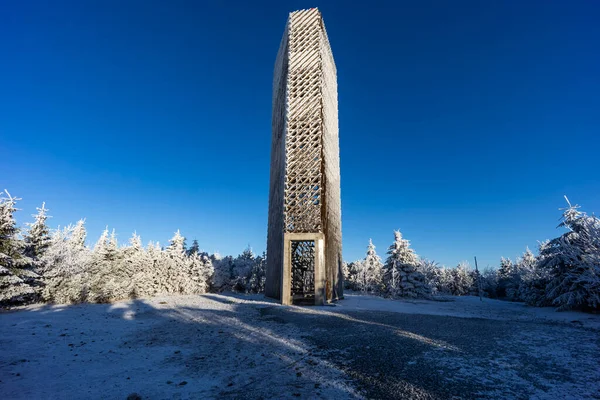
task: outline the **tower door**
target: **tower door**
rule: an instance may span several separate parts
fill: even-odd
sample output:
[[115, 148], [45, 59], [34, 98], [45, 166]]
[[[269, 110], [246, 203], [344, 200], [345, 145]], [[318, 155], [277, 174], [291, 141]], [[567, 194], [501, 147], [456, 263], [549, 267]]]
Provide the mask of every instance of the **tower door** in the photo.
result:
[[325, 300], [325, 269], [324, 246], [324, 233], [286, 233], [284, 235], [283, 268], [281, 282], [281, 302], [286, 305], [295, 304], [312, 304], [323, 305]]
[[291, 291], [292, 303], [297, 304], [303, 304], [310, 303], [314, 304], [315, 296], [315, 240], [292, 240], [290, 248], [291, 252], [290, 258], [291, 262]]

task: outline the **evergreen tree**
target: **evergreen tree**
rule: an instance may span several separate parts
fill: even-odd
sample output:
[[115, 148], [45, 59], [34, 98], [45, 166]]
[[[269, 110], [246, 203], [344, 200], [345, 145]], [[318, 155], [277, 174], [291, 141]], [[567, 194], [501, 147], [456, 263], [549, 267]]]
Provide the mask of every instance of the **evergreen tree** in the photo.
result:
[[458, 296], [470, 294], [469, 293], [473, 285], [473, 278], [470, 272], [469, 264], [466, 262], [461, 262], [457, 267], [452, 270], [452, 277], [451, 290], [452, 294]]
[[384, 283], [386, 292], [392, 296], [413, 297], [427, 297], [431, 294], [431, 290], [425, 281], [425, 275], [420, 271], [419, 264], [419, 258], [410, 247], [409, 241], [402, 238], [400, 231], [395, 231], [395, 241], [389, 248], [387, 253], [388, 257], [384, 266]]
[[512, 260], [508, 258], [501, 257], [500, 266], [498, 270], [498, 297], [503, 298], [507, 297], [507, 288], [508, 288], [514, 273], [514, 266]]
[[260, 293], [264, 292], [264, 290], [266, 279], [266, 252], [263, 252], [262, 256], [256, 257], [252, 268], [251, 275], [248, 286], [248, 291], [255, 293]]
[[359, 290], [358, 286], [359, 272], [361, 268], [362, 261], [358, 260], [347, 264], [347, 275], [345, 278], [345, 287], [352, 290]]
[[213, 283], [213, 288], [217, 291], [229, 290], [232, 288], [233, 274], [233, 257], [229, 256], [223, 257], [222, 258], [220, 254], [216, 253], [211, 256], [212, 264], [214, 268]]
[[568, 231], [559, 237], [552, 240], [540, 248], [539, 263], [538, 267], [545, 271], [549, 280], [546, 289], [546, 298], [561, 310], [570, 309], [588, 309], [595, 310], [600, 309], [600, 219], [580, 212], [577, 205], [573, 206], [569, 203], [569, 207], [564, 210], [560, 227], [565, 227]]
[[525, 301], [526, 282], [530, 277], [534, 275], [536, 266], [536, 258], [527, 246], [526, 250], [520, 258], [518, 258], [515, 264], [511, 280], [507, 289], [507, 295], [511, 300], [518, 301]]
[[486, 297], [496, 298], [497, 296], [498, 277], [497, 270], [493, 268], [488, 266], [488, 267], [484, 269], [480, 276], [481, 282], [481, 287]]
[[43, 297], [46, 301], [60, 303], [76, 303], [88, 301], [88, 296], [90, 281], [90, 267], [92, 263], [92, 255], [88, 248], [83, 245], [86, 234], [84, 224], [84, 220], [80, 220], [76, 226], [70, 225], [63, 229], [57, 229], [51, 236], [50, 243], [42, 258], [44, 286], [42, 293]]
[[233, 260], [232, 281], [232, 287], [234, 290], [243, 292], [247, 290], [247, 286], [250, 279], [253, 267], [256, 262], [256, 258], [251, 248], [249, 247]]
[[192, 245], [187, 251], [188, 256], [195, 254], [199, 254], [200, 252], [199, 244], [197, 239], [194, 239], [192, 243]]
[[[89, 271], [90, 278], [89, 301], [102, 303], [112, 301], [115, 290], [115, 277], [119, 275], [119, 266], [121, 259], [118, 247], [115, 230], [110, 234], [107, 226], [94, 246], [92, 253], [92, 263]], [[131, 277], [126, 278], [131, 280]]]
[[31, 259], [23, 255], [24, 249], [24, 242], [18, 237], [19, 231], [13, 214], [17, 211], [16, 204], [19, 199], [11, 196], [9, 192], [5, 190], [6, 197], [4, 196], [0, 197], [0, 305], [4, 305], [19, 304], [32, 301], [36, 298], [36, 291], [32, 286], [40, 278], [37, 274], [31, 270]]
[[375, 247], [370, 238], [365, 259], [356, 266], [359, 266], [357, 284], [358, 282], [358, 288], [364, 292], [369, 291], [373, 291], [377, 292], [381, 290], [383, 270], [383, 265], [380, 258], [375, 251]]
[[37, 209], [39, 213], [32, 215], [35, 219], [33, 223], [28, 223], [29, 228], [24, 236], [25, 248], [25, 254], [29, 257], [36, 259], [38, 259], [48, 247], [50, 242], [50, 231], [45, 221], [50, 217], [46, 214], [48, 210], [45, 207], [45, 203], [42, 203], [42, 207]]

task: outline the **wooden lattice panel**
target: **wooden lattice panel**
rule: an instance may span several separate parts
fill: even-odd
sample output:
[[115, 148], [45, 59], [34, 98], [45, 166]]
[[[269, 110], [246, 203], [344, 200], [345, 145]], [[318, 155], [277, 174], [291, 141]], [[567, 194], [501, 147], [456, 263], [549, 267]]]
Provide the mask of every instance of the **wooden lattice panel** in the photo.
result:
[[287, 85], [287, 128], [285, 152], [286, 156], [286, 169], [284, 211], [285, 231], [301, 233], [322, 231], [321, 207], [322, 203], [322, 175], [323, 157], [322, 134], [323, 130], [321, 82], [322, 78], [320, 44], [321, 19], [320, 14], [316, 9], [291, 13], [289, 21], [289, 61]]

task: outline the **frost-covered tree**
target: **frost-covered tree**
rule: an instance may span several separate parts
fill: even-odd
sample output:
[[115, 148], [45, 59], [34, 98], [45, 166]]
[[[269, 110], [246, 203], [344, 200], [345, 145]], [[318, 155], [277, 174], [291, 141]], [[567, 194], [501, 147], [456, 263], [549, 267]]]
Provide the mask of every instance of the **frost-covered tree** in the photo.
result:
[[484, 293], [485, 297], [497, 298], [497, 293], [498, 279], [497, 270], [489, 266], [484, 269], [480, 275], [481, 288]]
[[389, 295], [414, 298], [419, 297], [430, 297], [431, 291], [425, 280], [425, 275], [421, 272], [419, 259], [412, 249], [408, 240], [404, 239], [399, 231], [394, 231], [395, 237], [394, 243], [389, 248], [387, 253], [388, 257], [384, 266], [383, 282], [386, 291]]
[[161, 260], [162, 270], [165, 275], [165, 280], [166, 286], [163, 290], [167, 293], [185, 293], [189, 291], [193, 291], [193, 287], [188, 280], [188, 270], [189, 266], [186, 254], [185, 243], [185, 239], [178, 229], [169, 241], [169, 245], [162, 254]]
[[527, 246], [526, 250], [521, 257], [517, 258], [510, 281], [507, 287], [506, 292], [508, 298], [514, 301], [525, 301], [525, 289], [526, 285], [525, 282], [529, 277], [534, 275], [537, 261], [535, 256]]
[[266, 279], [266, 254], [267, 253], [263, 252], [262, 256], [256, 257], [252, 269], [250, 277], [248, 284], [247, 291], [254, 293], [260, 293], [264, 292], [265, 285]]
[[213, 275], [214, 271], [210, 258], [204, 254], [194, 252], [189, 257], [189, 276], [191, 280], [190, 284], [186, 286], [185, 290], [186, 294], [198, 294], [205, 293], [209, 288], [211, 279]]
[[353, 290], [359, 290], [358, 285], [359, 269], [361, 268], [362, 260], [358, 260], [347, 264], [346, 268], [348, 272], [345, 272], [345, 278], [344, 285], [345, 283], [345, 288]]
[[425, 276], [425, 280], [429, 287], [431, 288], [432, 294], [441, 294], [445, 293], [444, 280], [445, 268], [439, 266], [437, 262], [430, 260], [424, 259], [420, 259], [420, 269]]
[[507, 289], [513, 277], [514, 271], [514, 266], [512, 260], [508, 258], [501, 257], [500, 265], [498, 271], [498, 288], [497, 286], [498, 293], [498, 297], [503, 298], [507, 297]]
[[539, 263], [538, 267], [548, 275], [548, 283], [546, 287], [546, 298], [560, 310], [571, 309], [600, 309], [600, 220], [595, 216], [590, 216], [578, 210], [579, 206], [568, 203], [568, 207], [564, 210], [560, 226], [569, 230], [559, 237], [550, 241], [542, 247], [540, 245]]
[[196, 239], [194, 239], [191, 246], [190, 247], [186, 252], [188, 256], [190, 256], [194, 254], [198, 254], [200, 253], [200, 249], [198, 240]]
[[23, 254], [25, 247], [23, 241], [19, 237], [19, 231], [13, 214], [17, 211], [16, 204], [19, 198], [12, 197], [8, 191], [4, 191], [4, 195], [0, 195], [0, 305], [4, 305], [21, 304], [35, 300], [37, 292], [33, 287], [39, 279], [39, 275], [34, 272], [31, 268], [32, 260]]
[[25, 224], [30, 228], [26, 232], [23, 239], [25, 243], [25, 254], [33, 259], [38, 259], [48, 247], [50, 242], [50, 230], [46, 222], [49, 217], [47, 214], [47, 210], [43, 202], [41, 207], [37, 209], [38, 213], [32, 215], [34, 218], [34, 222]]
[[[89, 272], [90, 278], [89, 301], [96, 302], [108, 302], [114, 299], [114, 293], [118, 291], [115, 284], [117, 277], [122, 275], [120, 270], [122, 258], [118, 246], [115, 230], [110, 234], [107, 226], [93, 248], [92, 255], [92, 261]], [[117, 282], [118, 287], [123, 282]]]
[[469, 263], [462, 261], [456, 268], [452, 269], [451, 293], [458, 296], [465, 295], [469, 294], [474, 282], [473, 283], [473, 278], [470, 272]]
[[383, 265], [380, 258], [377, 254], [371, 239], [370, 238], [365, 259], [355, 266], [357, 266], [357, 278], [356, 282], [359, 290], [366, 292], [379, 292], [382, 286], [383, 270]]
[[42, 257], [44, 286], [42, 292], [45, 301], [59, 303], [75, 303], [89, 301], [88, 295], [90, 280], [90, 267], [92, 263], [92, 256], [90, 250], [84, 245], [86, 233], [84, 225], [84, 220], [80, 220], [76, 226], [68, 226], [62, 229], [57, 229], [52, 233], [50, 243]]
[[214, 272], [212, 284], [215, 291], [231, 290], [231, 283], [233, 279], [233, 257], [229, 256], [222, 257], [219, 253], [214, 253], [211, 257], [212, 264], [214, 268]]
[[231, 285], [234, 290], [242, 292], [247, 291], [247, 286], [251, 276], [252, 270], [256, 262], [256, 258], [251, 248], [249, 247], [233, 260], [232, 273], [232, 280]]

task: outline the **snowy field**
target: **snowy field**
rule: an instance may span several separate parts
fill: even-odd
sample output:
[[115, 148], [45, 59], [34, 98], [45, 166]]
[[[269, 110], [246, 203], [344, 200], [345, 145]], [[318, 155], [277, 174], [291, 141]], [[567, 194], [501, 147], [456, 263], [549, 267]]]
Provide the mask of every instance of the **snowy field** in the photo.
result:
[[532, 308], [519, 304], [472, 297], [451, 298], [446, 301], [392, 301], [376, 297], [351, 294], [334, 306], [316, 307], [284, 307], [258, 296], [208, 294], [201, 296], [176, 296], [121, 302], [110, 305], [30, 306], [0, 314], [0, 399], [125, 399], [134, 392], [144, 399], [257, 398], [321, 398], [326, 399], [365, 398], [600, 398], [600, 315]]

